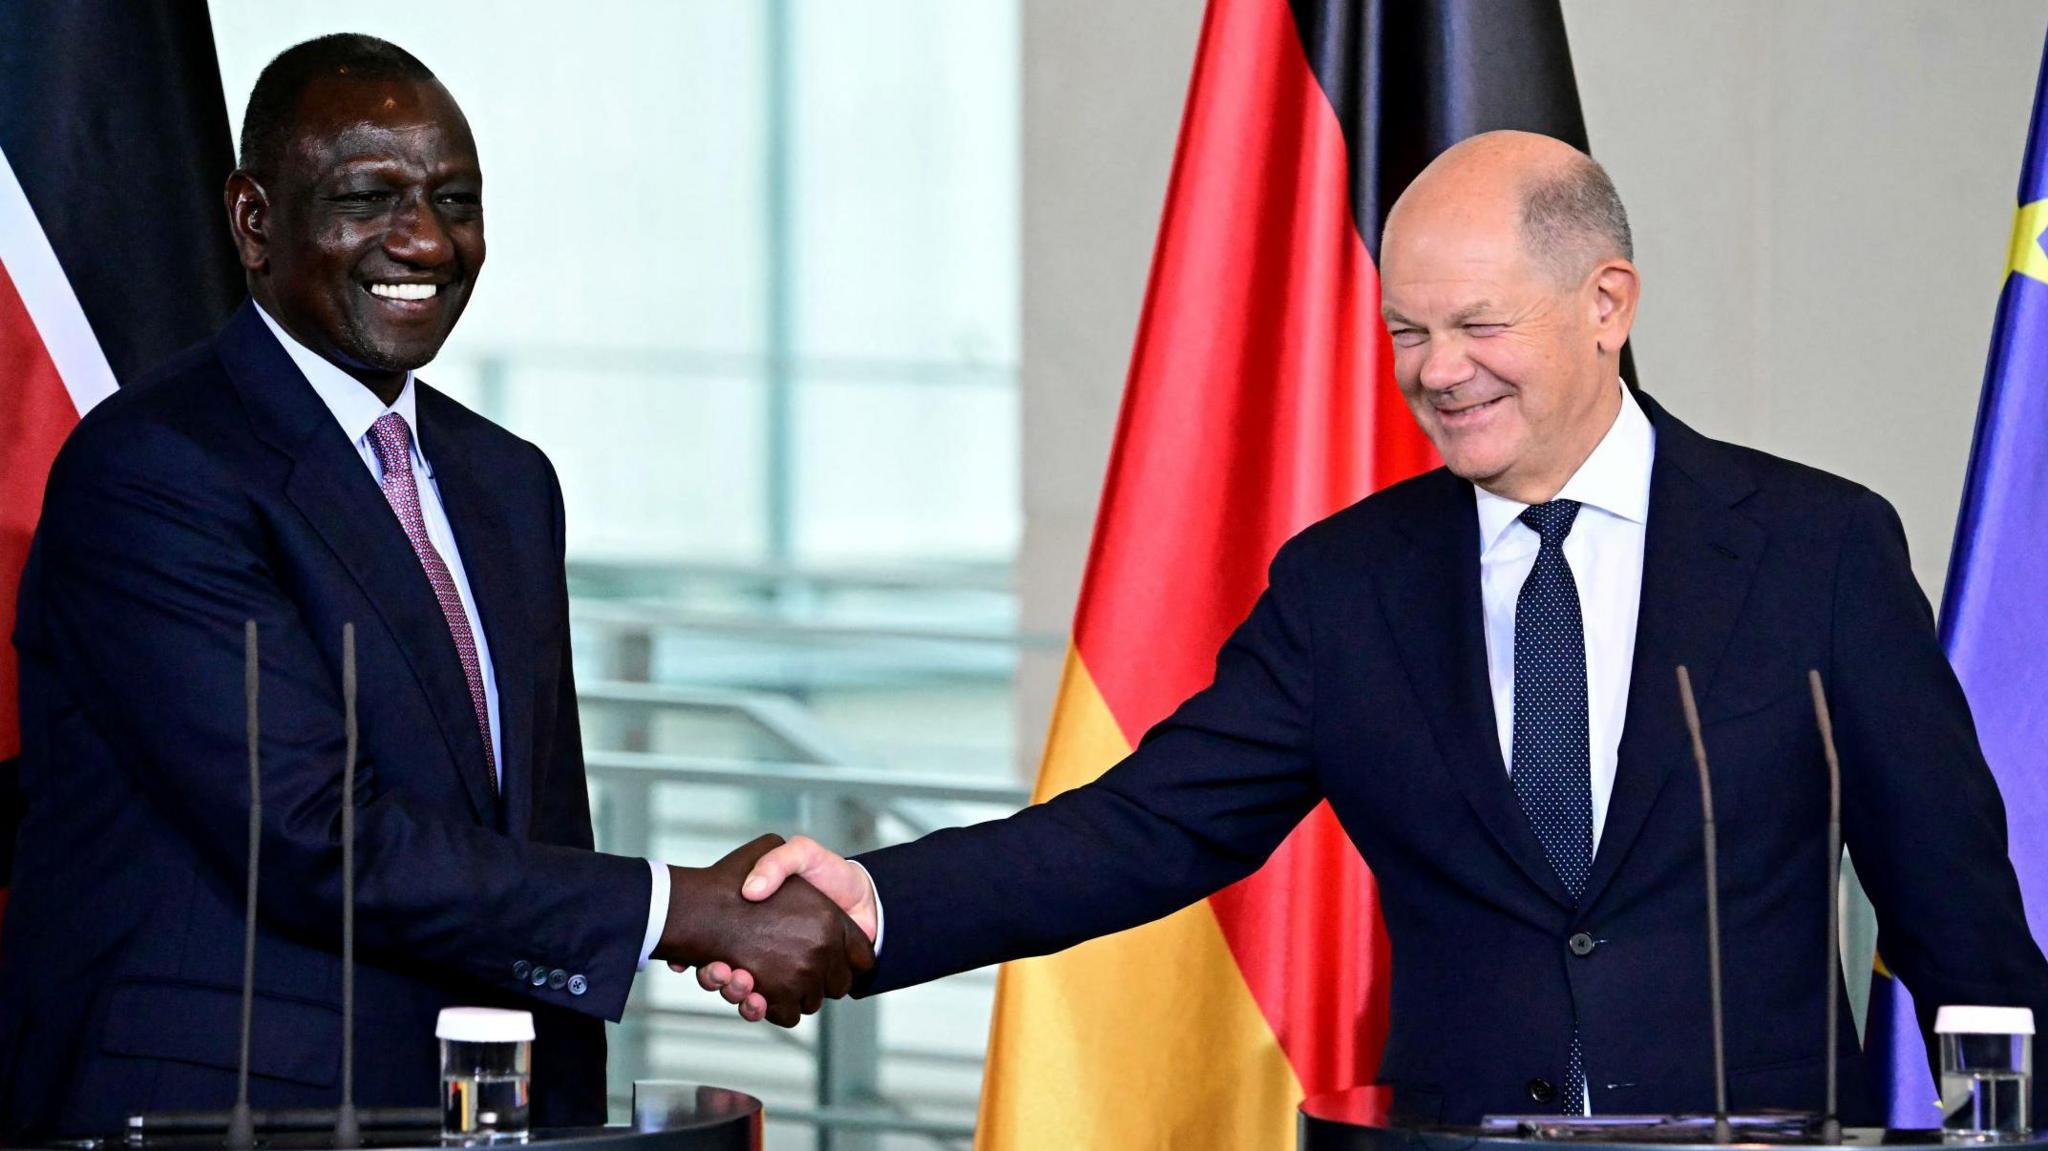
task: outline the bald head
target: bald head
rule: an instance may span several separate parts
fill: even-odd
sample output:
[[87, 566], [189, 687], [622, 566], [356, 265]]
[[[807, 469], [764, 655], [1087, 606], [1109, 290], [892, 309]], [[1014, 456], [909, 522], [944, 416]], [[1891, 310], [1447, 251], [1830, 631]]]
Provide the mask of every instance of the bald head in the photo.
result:
[[1517, 131], [1495, 131], [1471, 137], [1446, 150], [1414, 180], [1389, 212], [1385, 236], [1390, 242], [1403, 225], [1471, 228], [1483, 222], [1502, 229], [1511, 222], [1528, 257], [1555, 281], [1575, 282], [1605, 260], [1633, 260], [1632, 234], [1624, 207], [1605, 169], [1586, 154], [1552, 137]]
[[1453, 472], [1505, 498], [1531, 504], [1553, 498], [1612, 425], [1622, 403], [1617, 364], [1640, 296], [1627, 222], [1609, 180], [1589, 157], [1557, 140], [1529, 133], [1495, 132], [1472, 138], [1446, 151], [1417, 177], [1390, 212], [1380, 254], [1381, 303], [1393, 351], [1395, 377], [1420, 425]]

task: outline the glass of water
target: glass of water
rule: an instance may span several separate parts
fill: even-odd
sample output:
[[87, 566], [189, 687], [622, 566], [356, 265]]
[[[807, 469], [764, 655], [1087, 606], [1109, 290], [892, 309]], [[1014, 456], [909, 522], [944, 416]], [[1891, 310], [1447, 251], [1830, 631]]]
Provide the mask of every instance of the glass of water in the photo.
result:
[[2035, 1024], [2029, 1008], [1978, 1006], [1943, 1006], [1938, 1010], [1935, 1030], [1940, 1040], [1940, 1095], [1945, 1143], [1984, 1143], [2026, 1139], [2030, 1132], [2031, 1045]]
[[442, 1138], [444, 1143], [524, 1142], [529, 1134], [531, 1047], [535, 1032], [530, 1012], [474, 1007], [458, 1007], [441, 1010], [435, 1035], [439, 1038], [444, 1108]]

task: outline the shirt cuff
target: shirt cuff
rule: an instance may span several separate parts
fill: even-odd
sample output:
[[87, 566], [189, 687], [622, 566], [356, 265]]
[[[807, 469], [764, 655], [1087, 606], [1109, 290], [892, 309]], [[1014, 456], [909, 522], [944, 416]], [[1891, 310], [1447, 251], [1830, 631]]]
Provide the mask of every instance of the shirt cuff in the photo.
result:
[[849, 859], [848, 862], [858, 869], [866, 880], [874, 903], [876, 915], [876, 929], [872, 949], [875, 956], [879, 958], [883, 942], [885, 919], [882, 902], [877, 888], [871, 875], [864, 866], [854, 860]]
[[648, 863], [652, 878], [647, 925], [637, 967], [644, 970], [660, 938], [665, 925], [670, 895], [671, 879], [666, 865], [650, 859]]

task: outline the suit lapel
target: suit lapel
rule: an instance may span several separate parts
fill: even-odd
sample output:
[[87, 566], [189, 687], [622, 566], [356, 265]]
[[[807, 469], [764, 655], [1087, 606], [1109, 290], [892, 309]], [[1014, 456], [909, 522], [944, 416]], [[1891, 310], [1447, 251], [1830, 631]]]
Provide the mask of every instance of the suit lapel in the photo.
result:
[[495, 824], [495, 802], [475, 765], [484, 755], [466, 682], [448, 626], [424, 572], [395, 516], [356, 450], [253, 309], [246, 301], [216, 341], [216, 348], [249, 413], [258, 435], [293, 460], [285, 493], [356, 582], [405, 657], [437, 721], [451, 760], [480, 821]]
[[487, 456], [473, 452], [450, 418], [453, 402], [416, 380], [421, 442], [433, 465], [434, 481], [451, 524], [485, 634], [498, 694], [503, 794], [507, 831], [523, 839], [530, 833], [532, 811], [532, 641], [527, 628], [534, 615], [521, 593], [521, 568], [511, 547], [513, 538], [496, 499]]
[[1552, 869], [1517, 800], [1500, 753], [1487, 665], [1480, 583], [1477, 515], [1470, 485], [1443, 470], [1423, 479], [1422, 507], [1394, 520], [1409, 537], [1410, 546], [1382, 568], [1385, 615], [1448, 769], [1483, 825], [1531, 880], [1561, 906], [1571, 907], [1569, 895]]
[[1767, 539], [1763, 529], [1735, 508], [1755, 488], [1745, 472], [1727, 452], [1668, 415], [1647, 397], [1638, 396], [1657, 433], [1634, 656], [1616, 778], [1583, 906], [1590, 906], [1613, 877], [1675, 768], [1691, 769], [1690, 747], [1677, 694], [1675, 667], [1685, 665], [1703, 710], [1712, 694], [1720, 662], [1756, 572]]

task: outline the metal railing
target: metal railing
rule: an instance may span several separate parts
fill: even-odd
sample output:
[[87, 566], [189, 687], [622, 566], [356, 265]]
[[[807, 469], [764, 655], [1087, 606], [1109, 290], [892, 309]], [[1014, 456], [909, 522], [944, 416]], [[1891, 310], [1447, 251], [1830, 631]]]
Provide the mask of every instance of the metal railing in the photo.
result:
[[[656, 857], [663, 842], [733, 846], [763, 829], [807, 834], [847, 854], [916, 836], [936, 827], [1013, 811], [1028, 801], [1028, 790], [1009, 773], [1007, 753], [985, 757], [980, 774], [907, 772], [875, 762], [816, 713], [818, 698], [844, 683], [653, 683], [664, 643], [744, 644], [767, 650], [816, 649], [884, 656], [857, 683], [919, 682], [917, 651], [1009, 653], [1008, 662], [983, 655], [932, 660], [939, 674], [1007, 693], [1016, 650], [1051, 642], [994, 624], [819, 619], [777, 608], [850, 587], [897, 589], [913, 595], [970, 588], [1002, 594], [994, 581], [783, 571], [696, 571], [689, 578], [732, 580], [765, 589], [758, 612], [711, 611], [657, 591], [634, 595], [644, 569], [572, 565], [572, 581], [628, 593], [624, 598], [578, 597], [571, 607], [581, 665], [600, 669], [578, 687], [601, 848]], [[933, 1101], [883, 1089], [884, 1064], [957, 1082], [978, 1076], [980, 1055], [902, 1038], [883, 1043], [878, 1000], [836, 1000], [794, 1032], [744, 1023], [690, 980], [682, 997], [643, 981], [613, 1043], [615, 1093], [633, 1080], [670, 1072], [678, 1045], [729, 1052], [722, 1065], [753, 1058], [762, 1080], [784, 1083], [783, 1100], [771, 1100], [770, 1128], [809, 1127], [822, 1151], [877, 1151], [885, 1135], [943, 1147], [965, 1147], [973, 1134], [971, 1093]], [[994, 979], [984, 971], [935, 984], [986, 1002]], [[689, 732], [716, 729], [715, 738], [692, 740]], [[795, 1060], [808, 1067], [807, 1084], [798, 1079]]]

